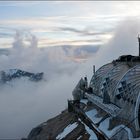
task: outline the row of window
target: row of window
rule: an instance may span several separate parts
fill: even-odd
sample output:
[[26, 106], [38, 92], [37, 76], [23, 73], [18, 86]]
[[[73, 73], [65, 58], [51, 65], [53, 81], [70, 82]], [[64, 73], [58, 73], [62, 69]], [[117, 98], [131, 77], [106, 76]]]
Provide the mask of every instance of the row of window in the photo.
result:
[[120, 83], [120, 87], [118, 89], [119, 94], [117, 95], [116, 96], [116, 97], [118, 100], [123, 99], [121, 100], [126, 101], [132, 104], [135, 104], [134, 100], [128, 96], [131, 94], [132, 94], [134, 86], [133, 84], [133, 87], [131, 83], [127, 83], [125, 80]]

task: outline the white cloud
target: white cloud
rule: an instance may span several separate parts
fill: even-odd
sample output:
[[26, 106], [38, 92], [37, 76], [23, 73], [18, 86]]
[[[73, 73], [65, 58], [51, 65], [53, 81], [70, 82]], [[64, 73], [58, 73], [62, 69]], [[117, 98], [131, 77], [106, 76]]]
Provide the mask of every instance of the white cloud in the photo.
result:
[[80, 73], [77, 73], [78, 68], [78, 64], [65, 59], [65, 55], [64, 51], [60, 48], [51, 50], [46, 49], [41, 50], [33, 46], [35, 40], [30, 40], [31, 43], [29, 48], [24, 48], [24, 46], [21, 34], [17, 34], [15, 41], [15, 47], [11, 49], [10, 55], [6, 56], [0, 55], [0, 70], [3, 70], [11, 68], [17, 68], [33, 72], [45, 72], [45, 81], [40, 82], [36, 83], [30, 82], [24, 79], [12, 81], [10, 84], [4, 86], [0, 86], [1, 91], [0, 96], [0, 114], [2, 114], [0, 118], [0, 124], [1, 122], [0, 131], [0, 138], [20, 138], [27, 135], [32, 128], [41, 122], [57, 114], [67, 106], [67, 98], [71, 97], [71, 92], [73, 88], [77, 81], [73, 80], [73, 76], [78, 78], [75, 79], [79, 79]]

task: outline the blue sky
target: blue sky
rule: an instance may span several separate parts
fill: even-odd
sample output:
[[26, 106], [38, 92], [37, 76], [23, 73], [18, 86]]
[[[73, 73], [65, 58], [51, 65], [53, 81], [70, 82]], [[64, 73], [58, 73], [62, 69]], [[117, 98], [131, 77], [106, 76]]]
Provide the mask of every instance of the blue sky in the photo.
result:
[[37, 1], [28, 2], [26, 1], [22, 2], [13, 1], [9, 2], [0, 2], [0, 4], [1, 18], [3, 19], [12, 18], [10, 19], [18, 18], [18, 19], [34, 17], [43, 17], [60, 16], [65, 16], [69, 15], [72, 16], [76, 15], [75, 10], [78, 10], [76, 5], [74, 5], [78, 2], [62, 2], [58, 1], [48, 2], [42, 1], [35, 2]]
[[136, 1], [135, 2], [129, 1], [123, 1], [125, 2], [118, 1], [114, 2], [108, 1], [99, 2], [95, 1], [95, 2], [90, 1], [86, 2], [82, 1], [70, 1], [72, 2], [56, 1], [23, 1], [20, 2], [16, 1], [1, 1], [0, 4], [0, 44], [1, 48], [11, 47], [17, 30], [23, 31], [23, 34], [29, 32], [37, 37], [38, 41], [38, 47], [42, 47], [66, 45], [102, 45], [108, 41], [112, 38], [116, 28], [119, 23], [126, 19], [130, 18], [135, 17], [139, 18], [140, 12], [139, 8], [140, 2]]

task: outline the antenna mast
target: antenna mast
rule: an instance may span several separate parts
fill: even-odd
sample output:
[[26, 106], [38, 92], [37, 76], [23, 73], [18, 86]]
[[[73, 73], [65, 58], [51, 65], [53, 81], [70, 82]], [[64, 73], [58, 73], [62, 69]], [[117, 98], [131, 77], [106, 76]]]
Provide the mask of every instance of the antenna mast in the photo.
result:
[[93, 65], [93, 73], [95, 76], [95, 65]]
[[139, 57], [140, 55], [140, 35], [138, 33], [138, 37], [139, 47]]

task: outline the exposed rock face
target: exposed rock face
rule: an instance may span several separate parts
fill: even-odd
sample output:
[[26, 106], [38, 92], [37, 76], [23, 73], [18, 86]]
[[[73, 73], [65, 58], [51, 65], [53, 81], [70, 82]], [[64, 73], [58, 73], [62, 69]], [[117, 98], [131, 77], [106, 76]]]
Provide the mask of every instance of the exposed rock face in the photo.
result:
[[[89, 134], [86, 132], [85, 127], [78, 119], [75, 114], [71, 113], [70, 113], [66, 110], [59, 115], [49, 120], [48, 121], [41, 124], [32, 130], [28, 136], [27, 140], [45, 140], [64, 139], [69, 140], [76, 139], [83, 140], [81, 139], [88, 140], [89, 138]], [[65, 129], [66, 130], [66, 126], [67, 127], [73, 124], [76, 124], [76, 127], [69, 132], [69, 131], [70, 130], [65, 131], [65, 135], [64, 133], [62, 137], [62, 132], [63, 134]]]
[[29, 80], [33, 81], [37, 81], [42, 80], [43, 76], [43, 72], [39, 73], [35, 73], [37, 74], [29, 72], [18, 69], [11, 69], [4, 71], [0, 71], [0, 81], [1, 83], [5, 83], [14, 79], [24, 77], [28, 77], [29, 79]]

